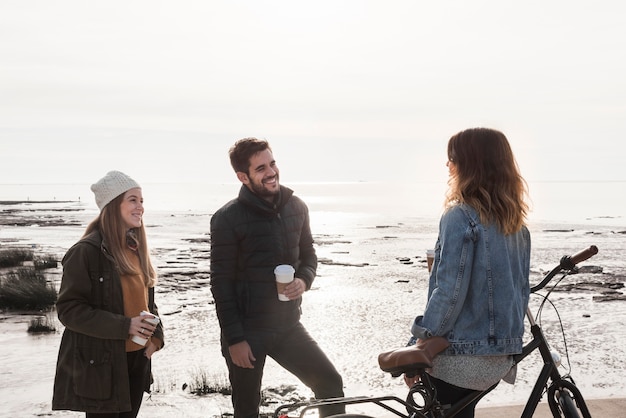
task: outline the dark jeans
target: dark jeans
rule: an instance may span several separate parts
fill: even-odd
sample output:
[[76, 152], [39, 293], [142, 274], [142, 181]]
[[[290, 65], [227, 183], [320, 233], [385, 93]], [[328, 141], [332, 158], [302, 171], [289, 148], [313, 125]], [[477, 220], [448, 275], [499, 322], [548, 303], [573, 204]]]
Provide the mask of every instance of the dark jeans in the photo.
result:
[[148, 371], [149, 365], [149, 361], [144, 355], [144, 350], [142, 349], [137, 351], [129, 352], [127, 354], [130, 394], [132, 410], [131, 411], [115, 413], [86, 413], [86, 418], [135, 418], [138, 414], [142, 402], [144, 390], [146, 386], [146, 379], [149, 375]]
[[[437, 391], [437, 398], [442, 405], [450, 404], [453, 405], [469, 394], [475, 393], [479, 393], [479, 391], [456, 386], [430, 376], [429, 377], [430, 381], [435, 387]], [[475, 408], [478, 402], [489, 392], [497, 386], [497, 383], [482, 395], [469, 404], [453, 418], [474, 418], [475, 414]]]
[[[312, 389], [316, 398], [321, 399], [340, 397], [344, 396], [342, 378], [333, 365], [306, 330], [299, 322], [294, 327], [279, 333], [267, 331], [252, 330], [246, 332], [246, 338], [256, 359], [253, 369], [241, 368], [232, 364], [228, 350], [228, 346], [222, 340], [222, 351], [227, 363], [232, 390], [232, 402], [234, 409], [234, 418], [258, 417], [261, 398], [261, 384], [266, 357], [268, 356], [297, 377], [307, 386]], [[341, 405], [319, 407], [320, 417], [341, 413], [345, 413], [345, 406]]]

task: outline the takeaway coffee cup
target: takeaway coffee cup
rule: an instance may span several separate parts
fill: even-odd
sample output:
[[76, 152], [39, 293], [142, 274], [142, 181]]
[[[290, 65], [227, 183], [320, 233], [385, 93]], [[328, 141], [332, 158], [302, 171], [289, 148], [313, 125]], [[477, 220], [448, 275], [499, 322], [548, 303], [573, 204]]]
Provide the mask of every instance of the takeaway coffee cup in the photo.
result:
[[435, 250], [430, 249], [426, 251], [427, 257], [427, 262], [428, 272], [431, 272], [434, 259]]
[[294, 268], [290, 265], [278, 265], [274, 271], [276, 279], [276, 283], [278, 296], [278, 299], [282, 301], [290, 301], [284, 294], [284, 290], [287, 285], [293, 281], [295, 272]]
[[[159, 317], [155, 316], [149, 312], [145, 311], [143, 311], [139, 314], [142, 316], [154, 316], [154, 318], [150, 317], [147, 317], [143, 319], [143, 321], [148, 322], [154, 325], [158, 324], [160, 320]], [[136, 343], [143, 346], [147, 343], [148, 339], [149, 338], [144, 338], [134, 335], [131, 340]]]

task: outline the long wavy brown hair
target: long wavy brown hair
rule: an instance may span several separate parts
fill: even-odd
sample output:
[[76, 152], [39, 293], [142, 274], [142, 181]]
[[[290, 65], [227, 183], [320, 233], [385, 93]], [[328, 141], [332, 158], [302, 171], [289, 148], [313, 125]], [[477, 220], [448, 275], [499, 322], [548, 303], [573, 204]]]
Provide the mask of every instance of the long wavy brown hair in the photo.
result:
[[528, 196], [528, 185], [521, 175], [508, 140], [502, 132], [486, 128], [472, 128], [458, 133], [450, 138], [447, 151], [449, 161], [455, 165], [455, 171], [448, 181], [449, 187], [445, 202], [446, 207], [461, 203], [466, 203], [477, 211], [484, 224], [495, 223], [504, 234], [510, 234], [519, 231], [525, 223], [529, 211], [529, 207], [526, 200]]
[[[153, 287], [156, 282], [156, 272], [152, 264], [147, 243], [147, 239], [143, 221], [141, 227], [128, 230], [125, 226], [121, 216], [120, 206], [124, 197], [123, 193], [114, 199], [102, 209], [98, 217], [91, 222], [87, 227], [83, 237], [96, 230], [100, 231], [108, 250], [116, 261], [116, 266], [120, 275], [142, 274], [144, 281], [148, 287]], [[136, 271], [125, 250], [129, 245], [135, 247], [139, 258], [141, 271]]]

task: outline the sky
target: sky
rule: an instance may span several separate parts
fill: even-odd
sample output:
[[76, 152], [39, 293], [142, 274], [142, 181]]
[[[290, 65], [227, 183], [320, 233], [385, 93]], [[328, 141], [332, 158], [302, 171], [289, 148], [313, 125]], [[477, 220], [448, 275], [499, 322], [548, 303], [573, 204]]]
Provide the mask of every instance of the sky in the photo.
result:
[[466, 128], [484, 126], [501, 130], [508, 136], [525, 179], [532, 181], [625, 181], [622, 158], [626, 131], [626, 36], [623, 26], [626, 6], [621, 1], [524, 1], [355, 1], [230, 1], [188, 0], [166, 1], [2, 0], [0, 12], [0, 184], [93, 182], [112, 169], [124, 171], [143, 182], [214, 182], [237, 181], [228, 163], [228, 149], [237, 139], [253, 136], [270, 140], [283, 181], [446, 181], [446, 143], [450, 136]]

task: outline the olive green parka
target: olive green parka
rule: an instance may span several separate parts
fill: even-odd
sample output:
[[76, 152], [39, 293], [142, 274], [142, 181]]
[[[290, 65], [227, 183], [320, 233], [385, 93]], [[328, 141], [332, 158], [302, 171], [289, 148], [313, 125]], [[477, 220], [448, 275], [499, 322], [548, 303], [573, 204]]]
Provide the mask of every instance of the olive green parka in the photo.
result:
[[[63, 257], [63, 276], [56, 306], [59, 320], [65, 327], [60, 345], [53, 391], [52, 409], [82, 411], [94, 413], [122, 412], [131, 410], [130, 394], [125, 341], [128, 337], [131, 319], [124, 315], [123, 294], [119, 275], [115, 267], [115, 262], [108, 252], [99, 232], [95, 231], [72, 246]], [[149, 310], [158, 317], [158, 311], [154, 301], [154, 288], [149, 288]], [[149, 366], [145, 378], [145, 391], [150, 392], [151, 376]], [[162, 324], [160, 322], [153, 336], [164, 341]]]

